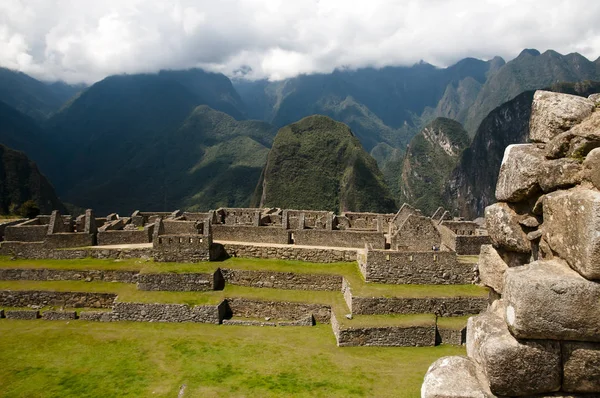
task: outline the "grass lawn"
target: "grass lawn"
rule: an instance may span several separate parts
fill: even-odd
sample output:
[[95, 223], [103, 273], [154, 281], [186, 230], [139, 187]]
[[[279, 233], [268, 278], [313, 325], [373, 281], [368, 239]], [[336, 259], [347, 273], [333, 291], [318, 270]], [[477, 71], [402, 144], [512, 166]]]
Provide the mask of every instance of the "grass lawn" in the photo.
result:
[[187, 385], [184, 397], [312, 396], [323, 397], [418, 397], [423, 376], [431, 363], [441, 356], [465, 354], [464, 348], [451, 346], [408, 348], [360, 347], [337, 348], [329, 324], [314, 327], [280, 328], [191, 324], [143, 323], [97, 323], [81, 321], [21, 321], [2, 319], [0, 325], [0, 397], [177, 397], [181, 385]]
[[[349, 282], [354, 295], [365, 297], [451, 297], [456, 296], [485, 297], [488, 293], [487, 289], [474, 285], [399, 285], [366, 283], [355, 262], [327, 264], [285, 260], [232, 258], [219, 262], [209, 262], [196, 264], [188, 263], [158, 263], [138, 259], [116, 260], [100, 260], [91, 258], [76, 260], [12, 260], [5, 256], [0, 258], [0, 268], [45, 268], [60, 269], [135, 270], [146, 273], [165, 272], [172, 272], [181, 273], [188, 272], [211, 273], [218, 267], [246, 270], [262, 270], [280, 272], [292, 272], [316, 274], [334, 274], [344, 276]], [[278, 290], [270, 294], [266, 292], [255, 294], [274, 297], [282, 290]], [[310, 292], [311, 296], [320, 297], [321, 292]], [[233, 285], [228, 285], [226, 289], [234, 289]]]

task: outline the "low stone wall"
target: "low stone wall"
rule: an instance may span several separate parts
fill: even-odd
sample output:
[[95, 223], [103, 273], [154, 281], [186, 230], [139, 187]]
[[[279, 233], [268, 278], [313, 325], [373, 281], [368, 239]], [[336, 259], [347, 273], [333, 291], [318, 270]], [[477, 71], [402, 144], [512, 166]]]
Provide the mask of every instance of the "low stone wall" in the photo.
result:
[[75, 311], [44, 311], [42, 314], [42, 319], [47, 320], [73, 320], [77, 319], [77, 315]]
[[59, 249], [62, 248], [85, 247], [94, 245], [94, 235], [86, 233], [56, 233], [47, 235], [44, 241], [45, 246], [52, 249], [55, 248]]
[[152, 248], [106, 249], [99, 247], [80, 249], [51, 249], [46, 247], [43, 242], [7, 242], [0, 243], [0, 255], [12, 256], [16, 258], [35, 259], [58, 259], [58, 260], [91, 258], [104, 259], [122, 259], [152, 257]]
[[79, 313], [79, 320], [90, 321], [108, 322], [112, 321], [113, 316], [113, 312], [103, 311], [83, 311]]
[[153, 241], [153, 256], [155, 261], [160, 262], [198, 262], [209, 261], [213, 259], [212, 240], [211, 236], [207, 236], [197, 234], [193, 235], [161, 235]]
[[99, 246], [106, 245], [136, 244], [152, 242], [152, 231], [155, 225], [150, 225], [150, 227], [143, 230], [128, 230], [106, 231], [99, 231], [97, 235], [97, 242]]
[[293, 260], [322, 263], [347, 262], [356, 261], [356, 249], [340, 250], [323, 249], [311, 248], [299, 248], [292, 245], [283, 247], [269, 247], [257, 246], [233, 243], [227, 243], [222, 245], [227, 256], [234, 257], [278, 259]]
[[456, 253], [446, 251], [408, 252], [367, 250], [366, 263], [361, 259], [360, 269], [366, 281], [371, 282], [394, 284], [470, 284], [474, 278], [473, 265], [459, 262]]
[[385, 249], [385, 237], [382, 232], [360, 231], [333, 231], [314, 229], [305, 229], [303, 230], [296, 230], [292, 232], [293, 240], [294, 244], [300, 245], [313, 246], [347, 247], [354, 248], [364, 248], [367, 244], [376, 249]]
[[290, 232], [280, 227], [256, 226], [250, 226], [238, 225], [234, 226], [226, 225], [212, 225], [213, 240], [215, 241], [267, 243], [286, 244], [290, 243]]
[[440, 328], [438, 325], [436, 339], [436, 344], [442, 344], [461, 345], [465, 343], [466, 339], [466, 327], [461, 329], [452, 329]]
[[486, 235], [478, 235], [476, 236], [457, 236], [456, 239], [455, 250], [458, 255], [479, 255], [480, 251], [482, 245], [491, 244], [491, 238]]
[[136, 283], [138, 278], [138, 271], [100, 270], [70, 270], [48, 269], [4, 269], [0, 268], [0, 280], [10, 280], [14, 281], [19, 280], [44, 281], [76, 280], [116, 282], [127, 283]]
[[20, 307], [37, 306], [42, 307], [51, 305], [72, 308], [111, 308], [116, 298], [116, 294], [106, 293], [74, 292], [63, 292], [26, 290], [18, 291], [2, 290], [0, 293], [0, 305], [11, 307]]
[[219, 324], [225, 315], [226, 305], [222, 303], [218, 305], [194, 306], [190, 306], [183, 304], [134, 303], [116, 302], [111, 315], [112, 320], [117, 321], [167, 322], [190, 322]]
[[230, 269], [220, 269], [225, 281], [232, 284], [237, 285], [264, 288], [286, 289], [307, 290], [323, 290], [340, 291], [342, 284], [342, 277], [337, 275], [319, 274], [307, 274], [287, 272], [255, 271]]
[[11, 220], [3, 222], [0, 222], [0, 241], [4, 240], [5, 235], [5, 231], [7, 227], [10, 227], [21, 223], [27, 221], [27, 219], [17, 219], [15, 220]]
[[9, 226], [5, 228], [4, 237], [5, 241], [38, 242], [43, 241], [46, 237], [48, 230], [48, 225], [28, 225], [24, 226]]
[[436, 328], [434, 324], [429, 326], [421, 326], [401, 327], [397, 326], [375, 327], [351, 327], [345, 328], [339, 325], [338, 321], [332, 314], [332, 325], [338, 346], [342, 347], [347, 346], [402, 346], [406, 347], [413, 346], [434, 346], [436, 342]]
[[278, 326], [282, 327], [287, 326], [314, 326], [314, 319], [312, 315], [309, 315], [302, 319], [294, 321], [281, 321], [275, 322], [255, 320], [245, 319], [225, 319], [221, 322], [225, 325], [250, 326]]
[[214, 290], [215, 282], [215, 278], [220, 279], [214, 274], [192, 273], [168, 273], [146, 274], [141, 273], [138, 277], [137, 287], [139, 290], [152, 291], [209, 291]]
[[40, 316], [40, 314], [38, 310], [8, 310], [4, 312], [7, 319], [30, 320], [38, 319]]
[[318, 323], [329, 323], [331, 315], [331, 309], [330, 305], [306, 303], [277, 301], [278, 302], [256, 300], [252, 300], [243, 298], [227, 298], [226, 300], [232, 315], [235, 317], [254, 318], [270, 318], [273, 320], [281, 320], [292, 321], [306, 318], [310, 313]]
[[358, 315], [399, 314], [414, 314], [431, 313], [441, 316], [460, 316], [477, 314], [486, 309], [488, 304], [488, 297], [458, 297], [436, 298], [390, 297], [392, 298], [380, 297], [360, 297], [352, 296], [352, 313]]

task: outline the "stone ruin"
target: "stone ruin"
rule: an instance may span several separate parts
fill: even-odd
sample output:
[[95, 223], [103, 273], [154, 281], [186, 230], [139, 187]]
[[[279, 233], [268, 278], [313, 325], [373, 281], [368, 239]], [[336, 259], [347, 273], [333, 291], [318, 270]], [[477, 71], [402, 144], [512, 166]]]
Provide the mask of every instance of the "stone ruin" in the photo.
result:
[[445, 357], [435, 362], [429, 369], [422, 388], [422, 398], [461, 397], [600, 397], [600, 95], [587, 98], [541, 91], [535, 92], [530, 125], [530, 143], [510, 146], [506, 149], [499, 176], [496, 192], [497, 203], [486, 208], [486, 221], [492, 245], [482, 245], [479, 262], [479, 276], [481, 283], [492, 290], [493, 296], [487, 311], [469, 320], [467, 330], [467, 357]]

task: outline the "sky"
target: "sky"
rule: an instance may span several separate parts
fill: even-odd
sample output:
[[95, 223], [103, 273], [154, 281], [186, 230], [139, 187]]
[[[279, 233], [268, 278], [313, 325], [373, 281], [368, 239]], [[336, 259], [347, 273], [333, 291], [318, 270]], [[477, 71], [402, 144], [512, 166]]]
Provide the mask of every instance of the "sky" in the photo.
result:
[[577, 51], [592, 61], [600, 56], [600, 0], [420, 0], [208, 0], [0, 0], [0, 66], [21, 71], [45, 81], [61, 80], [71, 83], [92, 83], [112, 74], [156, 72], [161, 69], [184, 69], [196, 67], [223, 73], [230, 77], [278, 80], [305, 73], [330, 72], [337, 68], [351, 68], [411, 65], [422, 60], [441, 67], [448, 66], [465, 57], [488, 59], [498, 55], [508, 60], [516, 57], [523, 48], [552, 49], [564, 54]]

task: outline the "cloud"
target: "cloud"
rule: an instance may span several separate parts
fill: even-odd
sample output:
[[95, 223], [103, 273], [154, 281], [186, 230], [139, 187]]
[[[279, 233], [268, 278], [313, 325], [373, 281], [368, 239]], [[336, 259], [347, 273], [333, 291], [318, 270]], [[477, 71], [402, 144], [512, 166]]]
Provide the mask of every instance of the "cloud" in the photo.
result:
[[367, 66], [410, 65], [422, 59], [439, 66], [447, 66], [467, 56], [489, 59], [496, 55], [511, 59], [524, 48], [553, 49], [563, 53], [577, 51], [593, 60], [600, 55], [600, 2], [592, 0], [549, 0], [545, 1], [511, 0], [422, 0], [312, 0], [294, 1], [272, 0], [112, 0], [93, 1], [71, 0], [1, 0], [0, 5], [0, 66], [17, 69], [42, 79], [92, 83], [110, 74], [152, 72], [162, 69], [201, 67], [233, 76], [278, 79], [294, 76], [300, 73], [329, 72], [338, 67], [354, 68]]

